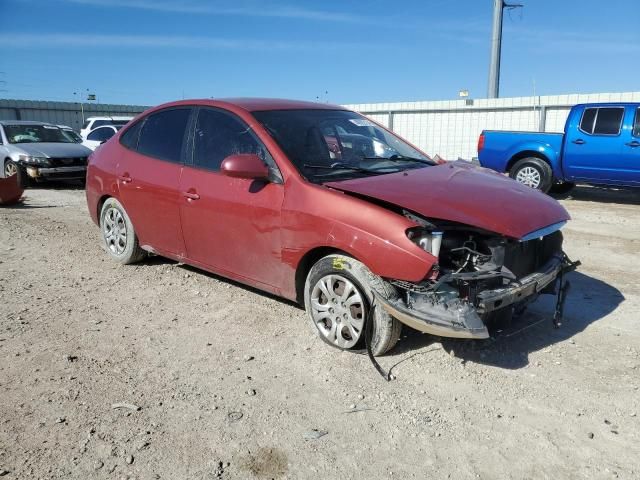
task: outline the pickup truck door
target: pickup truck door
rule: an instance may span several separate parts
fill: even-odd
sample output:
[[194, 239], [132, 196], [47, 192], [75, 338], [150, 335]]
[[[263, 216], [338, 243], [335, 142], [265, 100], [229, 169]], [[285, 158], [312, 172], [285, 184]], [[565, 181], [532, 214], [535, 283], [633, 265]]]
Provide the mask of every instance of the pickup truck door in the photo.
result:
[[640, 108], [629, 108], [627, 114], [627, 119], [625, 119], [625, 127], [622, 134], [623, 140], [620, 162], [621, 166], [620, 177], [620, 185], [640, 186]]
[[623, 121], [625, 117], [625, 106], [608, 106], [606, 107], [589, 107], [584, 109], [581, 116], [568, 126], [565, 137], [565, 142], [563, 154], [563, 164], [566, 181], [583, 181], [606, 184], [620, 184], [622, 178], [626, 177], [625, 170], [625, 161], [622, 154], [623, 140]]

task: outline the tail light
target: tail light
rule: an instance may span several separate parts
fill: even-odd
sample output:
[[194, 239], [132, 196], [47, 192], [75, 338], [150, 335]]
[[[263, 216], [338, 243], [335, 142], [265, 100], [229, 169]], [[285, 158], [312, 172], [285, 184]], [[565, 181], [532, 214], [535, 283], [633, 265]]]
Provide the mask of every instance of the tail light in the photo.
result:
[[481, 133], [478, 140], [477, 148], [478, 154], [484, 147], [485, 138], [484, 133], [484, 132], [482, 133]]

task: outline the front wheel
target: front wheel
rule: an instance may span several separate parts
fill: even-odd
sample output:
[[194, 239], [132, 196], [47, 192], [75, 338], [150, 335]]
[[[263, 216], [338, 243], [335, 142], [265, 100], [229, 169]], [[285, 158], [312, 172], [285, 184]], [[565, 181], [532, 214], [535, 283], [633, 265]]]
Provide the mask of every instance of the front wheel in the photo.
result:
[[542, 159], [535, 157], [529, 157], [520, 160], [514, 164], [509, 173], [509, 176], [522, 184], [547, 193], [553, 184], [553, 174], [550, 165]]
[[[364, 348], [365, 336], [365, 321], [373, 300], [372, 289], [387, 295], [392, 294], [392, 287], [374, 274], [362, 263], [345, 255], [333, 254], [322, 258], [312, 267], [306, 279], [304, 295], [305, 307], [313, 329], [323, 341], [336, 348], [343, 350], [357, 350]], [[380, 307], [376, 307], [371, 320], [373, 322], [370, 343], [372, 353], [377, 356], [386, 353], [397, 343], [401, 332], [401, 323], [392, 317]]]
[[3, 173], [5, 178], [8, 178], [14, 175], [17, 175], [19, 167], [14, 161], [10, 160], [6, 160], [4, 164], [4, 169]]

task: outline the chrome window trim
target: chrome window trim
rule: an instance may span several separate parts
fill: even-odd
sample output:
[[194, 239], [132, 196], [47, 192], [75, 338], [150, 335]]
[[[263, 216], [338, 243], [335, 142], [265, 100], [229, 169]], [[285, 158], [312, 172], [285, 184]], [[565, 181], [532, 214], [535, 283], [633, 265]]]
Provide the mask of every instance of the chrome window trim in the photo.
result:
[[[619, 136], [621, 133], [625, 115], [626, 110], [626, 106], [605, 106], [601, 107], [588, 107], [583, 110], [580, 121], [578, 125], [578, 130], [589, 136], [595, 136], [612, 137]], [[622, 110], [622, 115], [618, 126], [618, 130], [616, 134], [611, 134], [593, 133], [597, 124], [599, 114], [600, 110], [605, 109], [615, 109]], [[596, 114], [593, 121], [591, 133], [586, 131], [581, 128], [582, 120], [586, 111], [590, 109], [596, 109]]]

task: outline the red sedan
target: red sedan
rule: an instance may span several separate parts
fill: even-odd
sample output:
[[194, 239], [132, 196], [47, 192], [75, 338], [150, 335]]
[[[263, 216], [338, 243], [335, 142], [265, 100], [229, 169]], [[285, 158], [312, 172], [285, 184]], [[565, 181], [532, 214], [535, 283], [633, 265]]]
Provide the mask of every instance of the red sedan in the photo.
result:
[[311, 322], [324, 342], [341, 349], [358, 349], [364, 342], [366, 322], [371, 321], [369, 345], [376, 356], [387, 352], [398, 340], [402, 324], [428, 333], [457, 338], [486, 338], [491, 320], [498, 314], [509, 313], [544, 293], [553, 293], [565, 270], [574, 268], [563, 253], [561, 228], [570, 216], [554, 199], [496, 173], [461, 162], [438, 164], [398, 136], [359, 114], [337, 106], [294, 101], [259, 99], [231, 99], [227, 100], [189, 100], [162, 105], [142, 113], [91, 156], [87, 176], [87, 198], [90, 215], [100, 228], [107, 253], [123, 264], [135, 262], [152, 253], [192, 265], [304, 304]]

